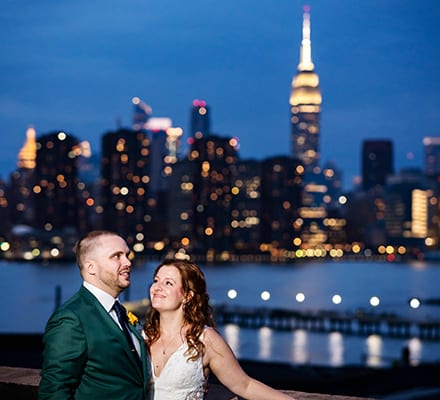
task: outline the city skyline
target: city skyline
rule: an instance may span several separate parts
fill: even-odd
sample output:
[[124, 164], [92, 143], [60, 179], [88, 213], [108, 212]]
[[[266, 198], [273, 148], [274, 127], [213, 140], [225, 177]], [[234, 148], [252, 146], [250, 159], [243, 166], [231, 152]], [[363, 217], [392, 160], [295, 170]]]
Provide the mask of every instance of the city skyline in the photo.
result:
[[289, 155], [290, 142], [289, 99], [291, 81], [297, 70], [301, 40], [303, 5], [311, 5], [311, 29], [312, 57], [320, 82], [323, 99], [321, 118], [321, 164], [331, 160], [343, 171], [345, 186], [351, 188], [353, 176], [360, 175], [361, 145], [363, 140], [382, 138], [394, 141], [395, 170], [408, 166], [423, 167], [423, 136], [440, 136], [440, 116], [437, 110], [440, 98], [440, 83], [437, 76], [440, 65], [439, 28], [436, 20], [440, 15], [440, 6], [434, 1], [373, 0], [360, 6], [351, 1], [278, 1], [275, 9], [270, 2], [227, 1], [220, 3], [191, 1], [180, 3], [136, 0], [126, 3], [97, 1], [91, 4], [79, 0], [73, 4], [33, 3], [28, 1], [19, 5], [9, 1], [0, 17], [5, 57], [0, 64], [0, 77], [3, 89], [0, 99], [0, 125], [5, 139], [1, 150], [0, 176], [5, 179], [16, 166], [17, 155], [25, 139], [26, 127], [33, 125], [39, 135], [61, 129], [91, 143], [93, 152], [99, 152], [101, 137], [105, 132], [116, 129], [118, 120], [124, 128], [132, 125], [131, 97], [138, 96], [151, 106], [155, 117], [168, 117], [189, 136], [191, 100], [198, 97], [206, 100], [211, 109], [212, 132], [222, 136], [236, 136], [241, 140], [240, 157], [261, 159], [278, 155]]

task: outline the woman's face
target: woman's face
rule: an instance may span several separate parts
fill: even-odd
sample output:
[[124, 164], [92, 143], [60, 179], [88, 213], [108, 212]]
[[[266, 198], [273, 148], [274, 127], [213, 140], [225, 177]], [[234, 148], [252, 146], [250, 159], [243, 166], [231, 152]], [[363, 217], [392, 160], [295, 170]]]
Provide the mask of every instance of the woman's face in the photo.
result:
[[160, 312], [167, 311], [175, 311], [182, 307], [185, 297], [182, 285], [182, 278], [180, 272], [175, 266], [169, 265], [165, 265], [160, 268], [153, 279], [153, 282], [150, 288], [150, 300], [153, 308]]

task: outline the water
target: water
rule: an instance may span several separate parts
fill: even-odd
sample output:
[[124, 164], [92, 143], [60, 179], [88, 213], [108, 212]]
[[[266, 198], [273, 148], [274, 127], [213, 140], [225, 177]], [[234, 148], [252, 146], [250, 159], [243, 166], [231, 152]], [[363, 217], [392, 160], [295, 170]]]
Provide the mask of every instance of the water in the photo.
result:
[[[241, 264], [218, 266], [202, 266], [205, 273], [212, 302], [218, 304], [284, 308], [299, 310], [330, 310], [351, 311], [360, 310], [391, 313], [417, 320], [440, 319], [440, 306], [430, 306], [423, 303], [419, 309], [409, 308], [408, 301], [412, 296], [423, 299], [439, 298], [440, 265], [417, 263], [401, 264], [345, 261], [313, 263], [299, 265]], [[326, 334], [297, 330], [290, 332], [279, 332], [268, 328], [246, 329], [233, 325], [218, 327], [238, 358], [265, 361], [277, 361], [300, 365], [306, 364], [336, 366], [365, 363], [371, 366], [385, 366], [400, 358], [403, 346], [409, 346], [413, 363], [440, 361], [440, 342], [416, 339], [397, 339], [371, 335], [367, 337], [345, 335], [335, 332]], [[61, 287], [61, 300], [65, 300], [76, 292], [81, 283], [78, 270], [74, 263], [54, 264], [21, 263], [0, 261], [0, 332], [15, 333], [25, 332], [32, 333], [43, 332], [46, 321], [55, 308], [56, 286]], [[133, 268], [131, 289], [121, 297], [125, 300], [138, 300], [146, 297], [156, 263], [147, 262]], [[369, 304], [371, 296], [377, 296], [381, 302], [375, 308]], [[341, 304], [333, 304], [331, 300], [336, 293], [342, 297]], [[233, 288], [237, 293], [236, 298], [230, 299], [227, 292]], [[305, 300], [301, 303], [296, 300], [297, 293], [303, 293]], [[261, 295], [266, 290], [269, 294], [269, 300], [262, 300]]]

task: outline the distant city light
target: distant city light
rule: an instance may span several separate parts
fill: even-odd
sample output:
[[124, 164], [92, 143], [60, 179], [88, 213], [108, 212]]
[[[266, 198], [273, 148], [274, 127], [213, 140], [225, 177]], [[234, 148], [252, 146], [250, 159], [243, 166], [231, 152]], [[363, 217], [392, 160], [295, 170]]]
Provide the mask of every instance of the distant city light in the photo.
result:
[[374, 307], [378, 306], [380, 303], [380, 299], [376, 296], [372, 296], [370, 299], [370, 305]]
[[301, 303], [305, 301], [305, 295], [302, 293], [297, 293], [295, 299], [296, 297], [296, 301]]
[[341, 204], [346, 204], [347, 202], [347, 197], [342, 195], [342, 197], [341, 195], [338, 199], [338, 202]]
[[342, 301], [342, 297], [340, 295], [336, 294], [337, 295], [332, 296], [332, 302], [335, 304], [340, 304]]
[[270, 292], [266, 291], [263, 291], [260, 296], [263, 301], [268, 301], [270, 298], [271, 297]]
[[61, 254], [60, 253], [59, 249], [55, 248], [52, 248], [50, 251], [50, 255], [53, 257], [57, 257]]
[[421, 301], [417, 298], [411, 298], [409, 302], [410, 307], [414, 309], [416, 309], [420, 307], [421, 303]]

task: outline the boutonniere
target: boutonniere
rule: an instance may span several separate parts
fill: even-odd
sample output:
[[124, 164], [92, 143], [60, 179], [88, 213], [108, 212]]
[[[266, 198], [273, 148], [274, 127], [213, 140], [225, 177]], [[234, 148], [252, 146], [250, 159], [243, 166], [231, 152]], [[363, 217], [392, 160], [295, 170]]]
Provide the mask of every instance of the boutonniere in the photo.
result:
[[127, 312], [128, 319], [131, 325], [136, 326], [139, 322], [139, 320], [137, 316], [130, 311]]

